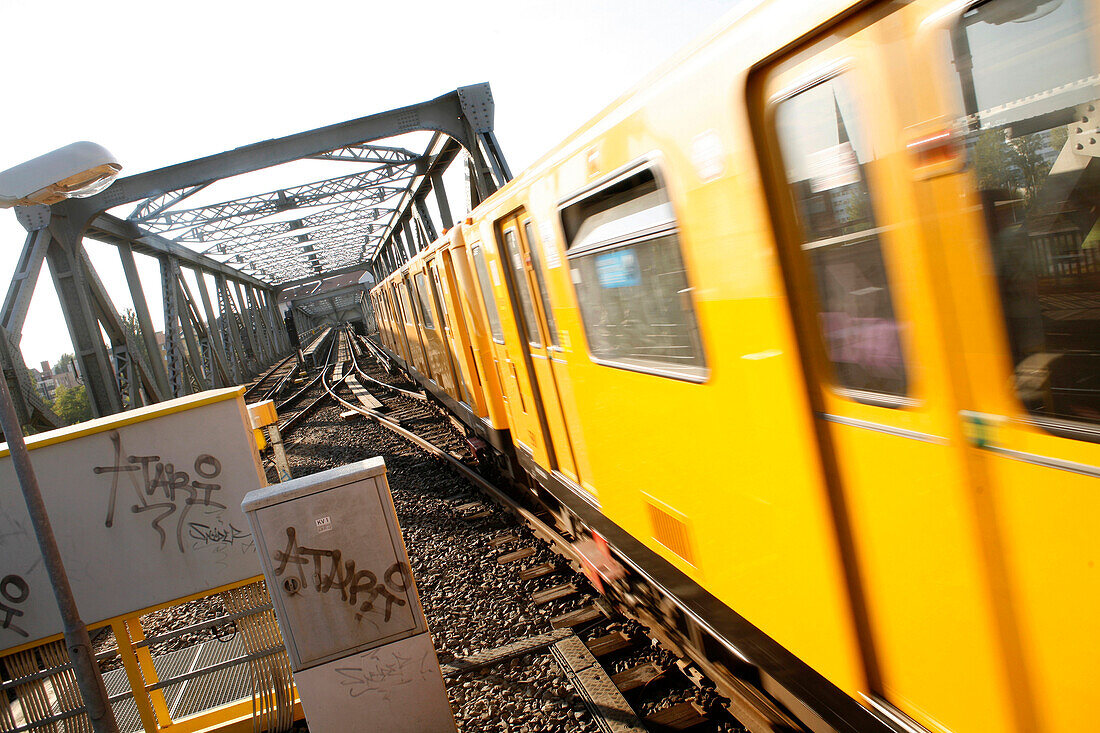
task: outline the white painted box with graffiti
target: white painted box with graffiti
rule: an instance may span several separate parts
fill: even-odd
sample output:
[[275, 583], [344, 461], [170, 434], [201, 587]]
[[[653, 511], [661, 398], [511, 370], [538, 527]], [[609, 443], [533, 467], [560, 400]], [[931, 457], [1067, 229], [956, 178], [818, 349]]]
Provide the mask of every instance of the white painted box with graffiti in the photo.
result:
[[[240, 387], [208, 391], [29, 437], [26, 442], [82, 620], [91, 624], [236, 583], [261, 574], [256, 548], [240, 504], [245, 494], [266, 484]], [[60, 633], [63, 627], [6, 444], [0, 447], [0, 652]]]
[[363, 720], [371, 720], [373, 729], [433, 733], [455, 729], [440, 670], [416, 590], [381, 458], [374, 458], [264, 488], [246, 496], [243, 505], [250, 524], [310, 729], [316, 733], [356, 730]]

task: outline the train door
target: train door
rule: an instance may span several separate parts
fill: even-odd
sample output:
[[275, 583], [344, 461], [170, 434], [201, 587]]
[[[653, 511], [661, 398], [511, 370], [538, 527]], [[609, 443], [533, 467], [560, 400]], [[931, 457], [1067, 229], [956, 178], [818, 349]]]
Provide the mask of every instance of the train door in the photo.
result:
[[453, 244], [440, 253], [439, 286], [440, 292], [452, 316], [453, 323], [452, 328], [454, 364], [460, 375], [463, 392], [466, 396], [466, 404], [470, 406], [476, 415], [486, 415], [484, 398], [482, 394], [481, 375], [477, 373], [477, 366], [470, 329], [466, 327], [466, 322], [459, 296], [458, 278], [455, 273], [453, 256], [455, 252], [461, 257], [466, 249]]
[[431, 300], [429, 283], [430, 271], [427, 260], [422, 260], [420, 270], [412, 275], [413, 293], [417, 306], [418, 320], [425, 349], [430, 378], [447, 393], [454, 394], [455, 387], [450, 367], [444, 335], [442, 331], [443, 326], [440, 322]]
[[405, 346], [407, 350], [405, 355], [407, 366], [418, 369], [418, 362], [423, 354], [418, 331], [415, 322], [415, 316], [410, 298], [407, 282], [403, 276], [394, 281], [394, 297], [399, 306], [401, 317], [400, 329]]
[[539, 240], [529, 215], [522, 210], [497, 222], [505, 280], [515, 315], [520, 354], [526, 368], [527, 382], [517, 384], [517, 389], [531, 396], [535, 404], [530, 416], [538, 421], [538, 428], [544, 437], [546, 462], [539, 461], [544, 466], [561, 471], [576, 482], [577, 477], [568, 430], [562, 412], [556, 379], [554, 358], [561, 358], [560, 338], [549, 302], [543, 272]]
[[428, 359], [428, 354], [420, 322], [421, 314], [421, 307], [416, 295], [412, 279], [412, 271], [408, 270], [399, 282], [398, 288], [402, 296], [406, 317], [406, 332], [411, 331], [409, 342], [412, 349], [411, 356], [411, 364], [424, 376], [429, 379], [433, 378]]
[[[513, 441], [542, 466], [551, 465], [545, 422], [537, 395], [532, 390], [530, 358], [523, 345], [528, 338], [537, 338], [537, 324], [528, 325], [519, 311], [519, 304], [514, 298], [505, 251], [501, 241], [503, 232], [497, 231], [498, 258], [488, 259], [482, 243], [472, 246], [472, 252], [487, 310], [492, 306], [496, 321], [491, 318], [496, 361], [503, 395], [508, 412]], [[507, 310], [496, 312], [495, 288], [500, 288], [507, 304]]]
[[480, 242], [473, 238], [468, 239], [463, 227], [455, 230], [455, 238], [462, 237], [461, 244], [455, 244], [449, 264], [453, 266], [454, 292], [458, 307], [465, 318], [472, 369], [478, 379], [479, 399], [485, 409], [478, 414], [488, 417], [489, 424], [495, 430], [510, 429], [497, 360], [493, 352], [493, 341], [502, 337], [499, 319], [488, 278]]
[[1025, 695], [1034, 700], [1032, 730], [1084, 730], [1095, 727], [1091, 700], [1100, 650], [1100, 592], [1096, 564], [1100, 549], [1095, 517], [1100, 516], [1100, 264], [1100, 154], [1094, 117], [1100, 105], [1100, 4], [1085, 1], [991, 0], [944, 19], [939, 38], [950, 54], [926, 56], [942, 69], [943, 99], [951, 101], [965, 169], [926, 183], [938, 201], [960, 203], [938, 210], [945, 247], [944, 281], [958, 313], [957, 344], [971, 389], [959, 415], [974, 454], [989, 478], [983, 495], [997, 520], [989, 528], [1003, 565], [1006, 618], [1019, 640], [1015, 670]]
[[469, 404], [469, 397], [465, 383], [456, 367], [454, 351], [455, 347], [455, 340], [454, 329], [451, 322], [451, 314], [442, 296], [441, 286], [436, 258], [432, 257], [426, 264], [427, 288], [431, 294], [431, 299], [435, 307], [435, 315], [441, 331], [441, 350], [443, 354], [441, 368], [446, 370], [451, 381], [448, 391], [456, 400]]
[[756, 122], [770, 180], [774, 221], [807, 375], [811, 399], [868, 679], [863, 702], [887, 718], [937, 731], [1030, 730], [1017, 678], [1018, 667], [999, 604], [1003, 583], [987, 541], [989, 515], [979, 496], [984, 487], [981, 471], [969, 457], [958, 418], [962, 393], [957, 356], [943, 336], [955, 327], [940, 288], [935, 250], [939, 242], [924, 211], [913, 168], [915, 126], [924, 121], [927, 101], [912, 92], [921, 67], [912, 56], [911, 40], [930, 4], [871, 7], [753, 77]]

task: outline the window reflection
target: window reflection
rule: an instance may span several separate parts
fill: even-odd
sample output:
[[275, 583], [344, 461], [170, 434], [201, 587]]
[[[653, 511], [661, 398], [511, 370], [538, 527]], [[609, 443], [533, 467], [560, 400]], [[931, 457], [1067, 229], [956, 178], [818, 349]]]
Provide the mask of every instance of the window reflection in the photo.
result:
[[1096, 116], [1100, 93], [1085, 8], [1081, 0], [994, 0], [965, 13], [954, 33], [955, 66], [966, 107], [967, 150], [980, 191], [1013, 359], [1015, 390], [1027, 409], [1041, 419], [1100, 424], [1100, 166]]
[[837, 384], [851, 390], [901, 396], [906, 394], [907, 382], [891, 295], [865, 171], [872, 157], [869, 143], [862, 138], [855, 106], [842, 76], [817, 85], [782, 102], [777, 111], [779, 139], [802, 234], [803, 248], [814, 276], [820, 325]]

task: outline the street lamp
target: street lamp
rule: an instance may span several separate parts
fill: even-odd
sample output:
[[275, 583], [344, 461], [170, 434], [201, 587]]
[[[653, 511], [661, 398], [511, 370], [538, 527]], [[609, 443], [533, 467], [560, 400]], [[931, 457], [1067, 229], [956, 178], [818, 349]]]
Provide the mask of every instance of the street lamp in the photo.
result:
[[24, 205], [49, 205], [70, 198], [82, 198], [94, 195], [110, 185], [122, 167], [112, 154], [100, 145], [84, 141], [70, 144], [8, 169], [0, 173], [0, 208]]
[[[81, 694], [95, 733], [119, 733], [101, 674], [96, 666], [88, 631], [80, 617], [55, 539], [7, 384], [4, 376], [0, 381], [0, 425], [5, 437], [63, 621], [65, 642]], [[121, 165], [104, 147], [89, 142], [77, 142], [0, 172], [0, 208], [49, 205], [65, 199], [90, 196], [108, 187], [121, 169]]]

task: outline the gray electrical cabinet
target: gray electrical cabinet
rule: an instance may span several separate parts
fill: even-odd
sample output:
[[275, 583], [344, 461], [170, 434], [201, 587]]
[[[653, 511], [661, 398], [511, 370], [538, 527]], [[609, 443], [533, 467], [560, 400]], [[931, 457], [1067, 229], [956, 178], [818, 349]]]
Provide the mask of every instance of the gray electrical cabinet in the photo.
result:
[[455, 728], [440, 670], [417, 593], [387, 482], [384, 460], [375, 458], [249, 492], [241, 503], [251, 528], [311, 733], [347, 733], [369, 719], [379, 730], [453, 733]]

